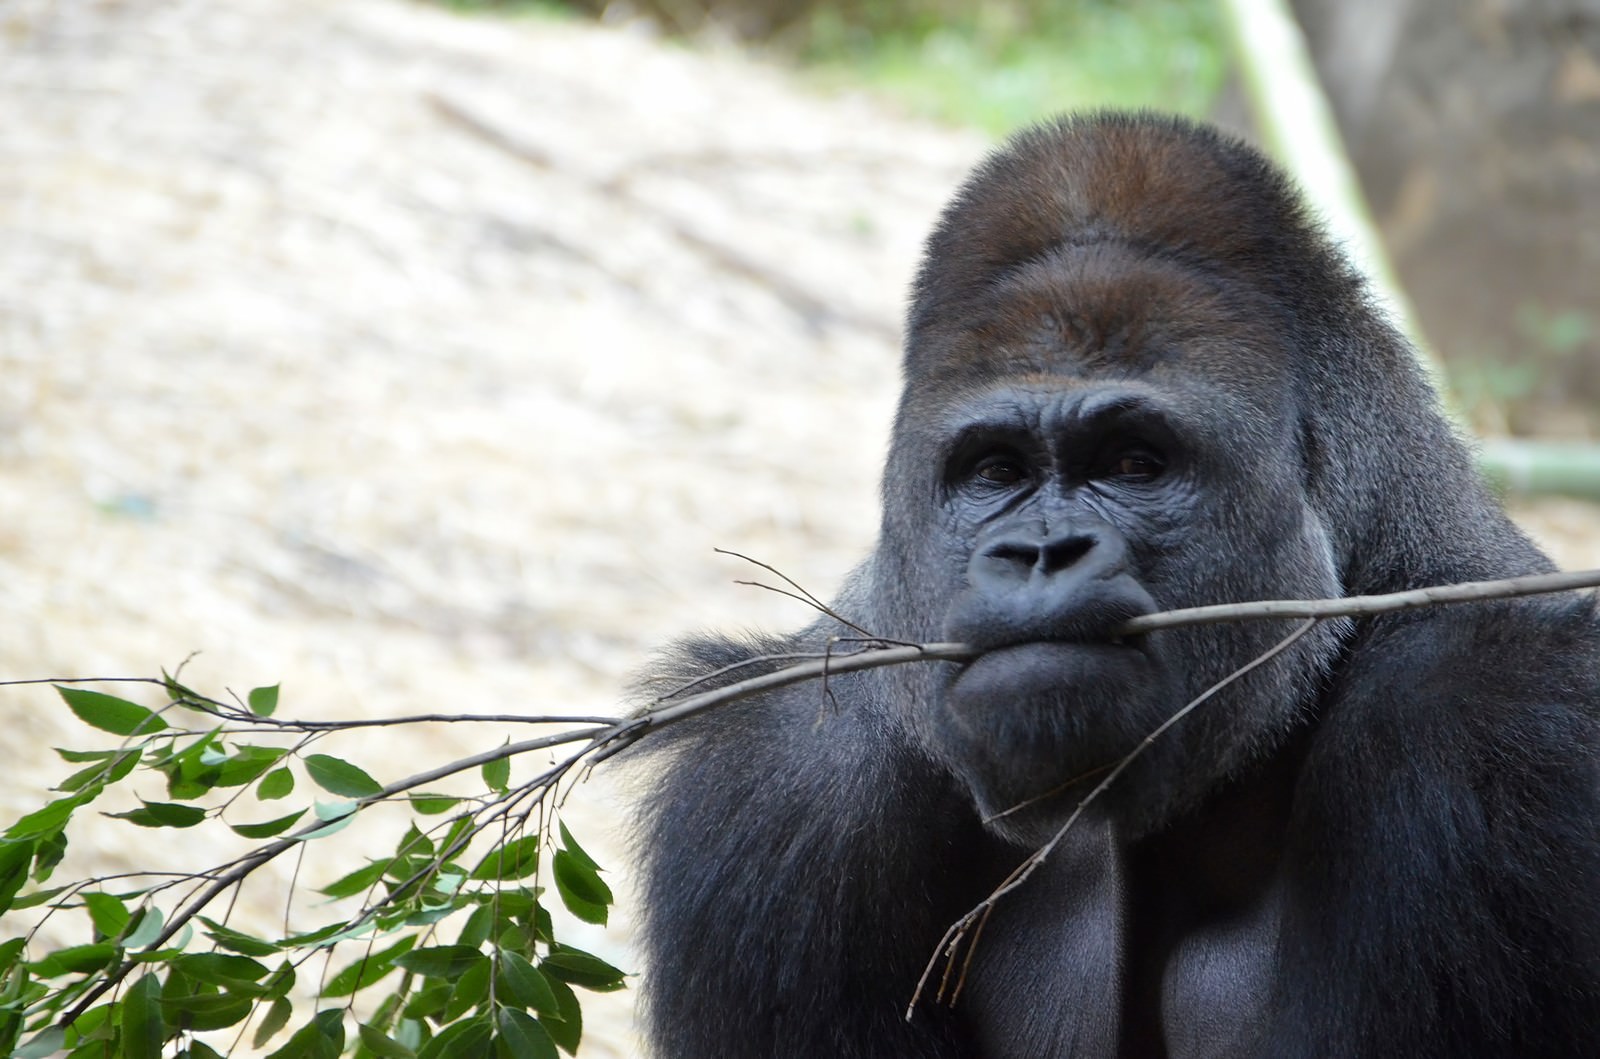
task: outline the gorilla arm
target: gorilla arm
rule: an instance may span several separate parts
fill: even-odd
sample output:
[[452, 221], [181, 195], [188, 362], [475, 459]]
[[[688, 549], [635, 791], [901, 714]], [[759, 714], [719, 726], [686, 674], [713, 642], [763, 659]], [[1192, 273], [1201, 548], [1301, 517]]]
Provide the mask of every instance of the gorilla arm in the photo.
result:
[[[646, 1012], [656, 1054], [665, 1057], [882, 1056], [939, 1057], [968, 1055], [948, 1011], [928, 1011], [908, 1025], [903, 1014], [924, 962], [945, 926], [981, 898], [998, 877], [972, 867], [994, 861], [993, 840], [984, 835], [964, 797], [879, 713], [870, 674], [831, 679], [830, 688], [847, 707], [831, 707], [816, 684], [801, 685], [720, 709], [713, 716], [653, 735], [642, 749], [654, 758], [647, 773], [666, 778], [641, 799], [646, 850], [643, 895], [645, 949], [652, 954]], [[685, 680], [750, 656], [813, 649], [825, 632], [757, 644], [702, 640], [683, 648], [673, 668]]]
[[1437, 1057], [1572, 1054], [1573, 1041], [1592, 1040], [1600, 998], [1600, 742], [1596, 725], [1600, 648], [1591, 601], [1552, 597], [1436, 610], [1378, 620], [1354, 650], [1325, 706], [1321, 725], [1300, 781], [1284, 859], [1287, 894], [1271, 1018], [1256, 1054], [1278, 1057], [1323, 1055]]

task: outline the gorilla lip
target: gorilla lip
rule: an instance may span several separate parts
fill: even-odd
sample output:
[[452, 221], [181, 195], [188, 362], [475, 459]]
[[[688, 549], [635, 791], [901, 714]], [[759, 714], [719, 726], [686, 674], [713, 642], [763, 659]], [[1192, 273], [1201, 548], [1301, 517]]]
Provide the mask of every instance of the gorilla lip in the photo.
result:
[[1058, 639], [1042, 638], [1024, 639], [983, 645], [980, 654], [962, 667], [963, 672], [979, 665], [989, 658], [1003, 656], [1007, 659], [1006, 665], [1026, 664], [1030, 655], [1043, 664], [1059, 667], [1064, 659], [1078, 658], [1086, 662], [1095, 657], [1108, 658], [1131, 655], [1146, 656], [1141, 642], [1133, 642], [1122, 637], [1108, 637], [1100, 639]]

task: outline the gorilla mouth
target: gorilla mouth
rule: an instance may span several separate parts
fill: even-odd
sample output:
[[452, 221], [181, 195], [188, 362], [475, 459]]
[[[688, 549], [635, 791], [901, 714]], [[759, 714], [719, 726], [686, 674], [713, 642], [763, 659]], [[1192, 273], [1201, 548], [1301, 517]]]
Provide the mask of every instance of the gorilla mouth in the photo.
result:
[[995, 691], [1008, 690], [1011, 695], [1077, 686], [1103, 681], [1110, 675], [1125, 676], [1128, 666], [1146, 666], [1149, 661], [1141, 638], [1108, 638], [1092, 640], [1026, 640], [989, 646], [976, 658], [959, 671], [955, 680], [969, 690], [976, 684], [1000, 683]]
[[980, 655], [967, 665], [972, 665], [992, 656], [1005, 655], [1010, 658], [1018, 658], [1017, 652], [1037, 652], [1045, 655], [1111, 652], [1128, 652], [1145, 653], [1144, 637], [1134, 636], [1116, 636], [1108, 635], [1102, 638], [1064, 639], [1052, 638], [1022, 639], [984, 644]]

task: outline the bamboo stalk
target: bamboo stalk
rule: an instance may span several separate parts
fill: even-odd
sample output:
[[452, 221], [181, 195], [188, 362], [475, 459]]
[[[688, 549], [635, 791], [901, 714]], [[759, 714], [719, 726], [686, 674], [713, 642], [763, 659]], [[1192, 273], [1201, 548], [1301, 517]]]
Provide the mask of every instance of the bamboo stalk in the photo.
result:
[[[1419, 361], [1458, 421], [1462, 420], [1445, 375], [1429, 348], [1379, 237], [1301, 31], [1284, 0], [1222, 0], [1248, 98], [1264, 140], [1301, 185], [1311, 205], [1321, 214], [1329, 229], [1371, 281], [1373, 292], [1411, 342]], [[1485, 441], [1479, 459], [1485, 475], [1502, 491], [1522, 495], [1564, 495], [1600, 501], [1600, 449], [1593, 445], [1566, 445], [1510, 439]]]

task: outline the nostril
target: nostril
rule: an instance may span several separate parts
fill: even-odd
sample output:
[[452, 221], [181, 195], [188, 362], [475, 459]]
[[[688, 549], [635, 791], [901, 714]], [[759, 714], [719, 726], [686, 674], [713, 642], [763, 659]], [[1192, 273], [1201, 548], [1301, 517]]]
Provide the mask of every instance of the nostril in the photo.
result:
[[990, 546], [985, 553], [988, 558], [1026, 569], [1031, 568], [1037, 563], [1040, 556], [1040, 548], [1032, 542], [1015, 540], [1003, 540]]
[[1014, 536], [995, 541], [982, 551], [983, 558], [989, 562], [1018, 572], [1033, 571], [1048, 575], [1063, 571], [1076, 565], [1094, 549], [1098, 539], [1092, 534], [1076, 533], [1040, 540], [1024, 536]]
[[1095, 536], [1083, 534], [1076, 534], [1069, 536], [1046, 541], [1038, 550], [1040, 554], [1039, 561], [1044, 573], [1052, 573], [1075, 565], [1087, 555], [1095, 546], [1097, 542]]

